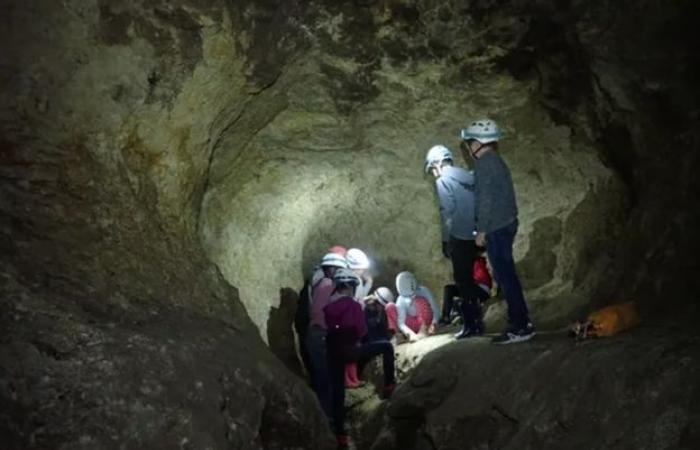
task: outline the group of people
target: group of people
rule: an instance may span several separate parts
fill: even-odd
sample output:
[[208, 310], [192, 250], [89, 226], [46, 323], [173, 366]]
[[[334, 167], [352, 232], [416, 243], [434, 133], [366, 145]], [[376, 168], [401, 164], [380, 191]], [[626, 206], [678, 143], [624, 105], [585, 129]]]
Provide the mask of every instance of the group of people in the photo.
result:
[[507, 303], [509, 326], [503, 333], [493, 338], [493, 343], [506, 344], [527, 341], [535, 335], [513, 258], [513, 245], [518, 226], [518, 212], [513, 183], [509, 169], [498, 152], [498, 143], [503, 134], [495, 121], [486, 119], [472, 121], [468, 127], [460, 131], [461, 142], [460, 147], [466, 159], [473, 160], [474, 172], [455, 166], [452, 152], [443, 145], [435, 145], [426, 153], [425, 170], [434, 176], [439, 200], [442, 229], [442, 246], [444, 255], [451, 259], [456, 290], [464, 314], [467, 318], [460, 337], [468, 337], [483, 334], [483, 325], [480, 319], [484, 292], [481, 286], [483, 278], [473, 267], [479, 250], [485, 247], [495, 278]]
[[384, 382], [381, 395], [389, 398], [395, 387], [394, 352], [386, 314], [383, 305], [391, 299], [391, 292], [386, 288], [379, 288], [370, 296], [373, 281], [370, 271], [370, 260], [361, 249], [346, 249], [339, 245], [330, 248], [305, 284], [300, 295], [300, 301], [295, 323], [302, 359], [310, 373], [312, 385], [322, 407], [336, 433], [340, 445], [347, 445], [348, 437], [344, 429], [345, 410], [344, 405], [346, 388], [359, 386], [358, 369], [374, 357], [381, 355], [383, 360]]
[[443, 254], [452, 260], [454, 284], [445, 286], [442, 313], [429, 289], [419, 284], [411, 272], [400, 272], [395, 279], [397, 298], [388, 287], [373, 288], [369, 257], [358, 248], [331, 247], [314, 270], [302, 290], [295, 323], [302, 359], [309, 372], [314, 390], [342, 446], [349, 442], [344, 426], [344, 410], [345, 389], [360, 385], [358, 372], [371, 358], [382, 355], [384, 379], [381, 395], [389, 398], [395, 387], [394, 336], [413, 342], [436, 332], [439, 323], [452, 323], [453, 310], [457, 310], [462, 319], [462, 327], [455, 337], [461, 339], [484, 334], [481, 304], [490, 297], [492, 282], [483, 252], [487, 253], [491, 268], [508, 305], [509, 328], [493, 339], [493, 343], [506, 344], [528, 340], [535, 335], [513, 260], [513, 242], [518, 228], [517, 207], [510, 171], [496, 150], [502, 134], [494, 120], [476, 120], [460, 132], [461, 148], [474, 162], [474, 172], [455, 166], [452, 152], [443, 145], [432, 146], [426, 157], [425, 172], [434, 175], [440, 207]]

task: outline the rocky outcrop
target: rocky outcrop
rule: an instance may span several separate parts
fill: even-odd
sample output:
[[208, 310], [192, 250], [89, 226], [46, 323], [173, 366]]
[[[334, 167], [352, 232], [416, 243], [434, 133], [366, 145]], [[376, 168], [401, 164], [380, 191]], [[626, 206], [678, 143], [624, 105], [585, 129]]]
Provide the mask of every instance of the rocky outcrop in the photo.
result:
[[383, 418], [373, 417], [374, 426], [363, 429], [367, 434], [374, 431], [372, 449], [546, 449], [601, 449], [605, 448], [684, 449], [696, 448], [700, 442], [697, 432], [699, 390], [695, 379], [700, 369], [700, 362], [694, 349], [698, 338], [690, 336], [668, 336], [668, 330], [641, 329], [614, 339], [591, 341], [578, 344], [557, 335], [541, 336], [531, 343], [508, 347], [495, 347], [482, 338], [452, 343], [427, 354], [406, 382], [399, 387], [388, 406], [383, 408]]
[[241, 54], [242, 29], [234, 29], [237, 16], [220, 2], [112, 2], [79, 0], [63, 2], [5, 2], [0, 17], [3, 28], [0, 161], [0, 277], [0, 417], [0, 438], [3, 448], [322, 448], [332, 440], [311, 391], [272, 357], [238, 299], [238, 295], [206, 257], [196, 235], [200, 203], [206, 184], [212, 147], [222, 129], [231, 125], [230, 114], [259, 88], [253, 67]]
[[1, 347], [0, 398], [2, 425], [0, 432], [4, 449], [35, 448], [108, 449], [114, 448], [187, 449], [251, 449], [332, 448], [333, 439], [324, 421], [319, 406], [303, 381], [291, 375], [252, 334], [219, 320], [162, 310], [139, 322], [100, 322], [78, 315], [49, 314], [18, 308], [11, 312], [10, 323], [1, 324], [5, 341]]

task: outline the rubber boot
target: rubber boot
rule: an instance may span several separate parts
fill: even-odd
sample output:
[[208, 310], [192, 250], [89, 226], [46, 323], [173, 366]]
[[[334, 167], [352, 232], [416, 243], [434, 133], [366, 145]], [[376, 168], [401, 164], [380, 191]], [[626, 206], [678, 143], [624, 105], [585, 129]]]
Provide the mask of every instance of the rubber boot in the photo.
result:
[[346, 434], [338, 434], [340, 435], [336, 435], [337, 443], [337, 448], [342, 450], [349, 449], [351, 443], [350, 436]]
[[346, 388], [351, 389], [357, 388], [361, 385], [357, 377], [357, 367], [356, 363], [348, 363], [345, 367], [345, 384]]
[[481, 302], [477, 300], [475, 307], [475, 316], [474, 327], [476, 335], [480, 336], [484, 335], [485, 331], [485, 326], [483, 320], [483, 311], [482, 307]]
[[348, 371], [349, 377], [351, 382], [356, 385], [360, 385], [361, 383], [358, 376], [358, 368], [357, 363], [353, 362], [353, 363], [348, 364], [347, 369], [348, 367]]

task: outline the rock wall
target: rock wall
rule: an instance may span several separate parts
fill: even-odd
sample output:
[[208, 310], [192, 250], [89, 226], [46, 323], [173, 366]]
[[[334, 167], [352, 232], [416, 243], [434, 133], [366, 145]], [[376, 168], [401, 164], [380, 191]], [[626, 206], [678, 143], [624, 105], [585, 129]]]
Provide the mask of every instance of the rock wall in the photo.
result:
[[1, 63], [0, 216], [1, 304], [0, 327], [0, 440], [5, 448], [240, 448], [323, 448], [332, 440], [311, 391], [271, 356], [240, 302], [236, 291], [204, 255], [196, 233], [201, 198], [205, 189], [212, 147], [237, 107], [259, 88], [246, 74], [252, 67], [240, 53], [244, 32], [233, 25], [238, 15], [222, 2], [114, 2], [75, 0], [63, 2], [5, 2], [0, 13], [3, 35]]
[[[589, 305], [619, 297], [637, 299], [652, 313], [693, 322], [699, 309], [690, 301], [698, 292], [696, 245], [698, 168], [697, 4], [686, 0], [668, 6], [655, 1], [434, 1], [277, 2], [167, 1], [42, 0], [5, 2], [0, 8], [3, 37], [0, 58], [0, 225], [0, 406], [0, 440], [16, 448], [111, 448], [118, 442], [128, 447], [239, 448], [326, 447], [329, 435], [310, 392], [271, 356], [259, 335], [279, 343], [281, 334], [267, 332], [269, 320], [280, 324], [305, 273], [329, 244], [364, 247], [377, 261], [378, 283], [389, 283], [396, 270], [412, 269], [435, 291], [449, 278], [449, 268], [439, 253], [438, 218], [432, 183], [421, 174], [426, 149], [437, 142], [457, 147], [456, 132], [471, 116], [487, 114], [505, 124], [503, 154], [512, 169], [520, 201], [522, 230], [515, 250], [536, 321], [543, 326], [560, 324]], [[502, 303], [488, 312], [491, 326], [502, 319]]]
[[[601, 282], [610, 277], [611, 245], [620, 230], [627, 204], [626, 192], [616, 173], [600, 162], [598, 144], [576, 124], [556, 120], [549, 107], [542, 102], [542, 80], [503, 69], [512, 54], [519, 52], [542, 11], [510, 5], [502, 9], [483, 2], [368, 2], [363, 6], [323, 6], [300, 25], [309, 48], [286, 66], [280, 75], [240, 117], [241, 126], [225, 131], [213, 154], [211, 179], [203, 204], [201, 234], [206, 250], [228, 280], [240, 289], [241, 300], [264, 335], [270, 309], [278, 306], [280, 288], [299, 288], [304, 277], [326, 248], [336, 243], [363, 248], [374, 258], [378, 282], [392, 286], [394, 274], [409, 269], [438, 294], [451, 277], [451, 267], [441, 256], [437, 204], [432, 180], [423, 174], [424, 155], [430, 146], [442, 142], [459, 154], [457, 133], [470, 117], [488, 115], [501, 121], [507, 135], [501, 151], [511, 167], [520, 205], [521, 233], [515, 249], [536, 318], [543, 326], [561, 324], [595, 298], [607, 298], [612, 287]], [[495, 305], [486, 318], [493, 324], [503, 319], [503, 305]], [[575, 116], [585, 125], [591, 125], [583, 112]], [[256, 128], [245, 134], [248, 124]]]

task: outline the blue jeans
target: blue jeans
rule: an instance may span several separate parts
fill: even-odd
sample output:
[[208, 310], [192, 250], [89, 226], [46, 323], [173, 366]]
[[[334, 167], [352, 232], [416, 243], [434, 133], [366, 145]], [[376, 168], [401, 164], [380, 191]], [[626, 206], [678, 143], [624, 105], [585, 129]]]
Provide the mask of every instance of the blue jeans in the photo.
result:
[[494, 273], [496, 280], [499, 284], [507, 302], [508, 310], [508, 318], [511, 326], [518, 329], [524, 327], [529, 321], [529, 312], [524, 298], [520, 281], [517, 274], [513, 254], [513, 243], [518, 227], [518, 221], [516, 220], [510, 224], [498, 230], [486, 234], [487, 251]]
[[306, 339], [306, 347], [309, 354], [313, 375], [312, 377], [313, 387], [323, 411], [329, 419], [332, 417], [331, 388], [329, 371], [327, 354], [326, 335], [326, 330], [316, 326], [309, 327], [309, 330]]

